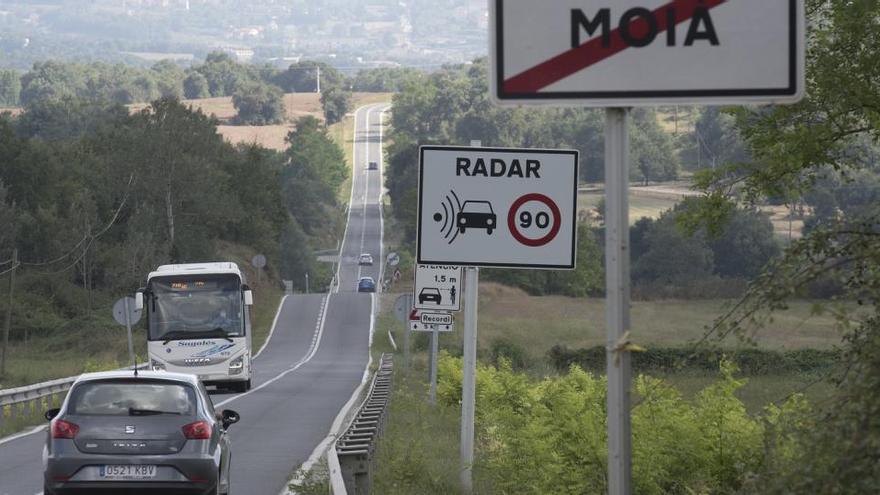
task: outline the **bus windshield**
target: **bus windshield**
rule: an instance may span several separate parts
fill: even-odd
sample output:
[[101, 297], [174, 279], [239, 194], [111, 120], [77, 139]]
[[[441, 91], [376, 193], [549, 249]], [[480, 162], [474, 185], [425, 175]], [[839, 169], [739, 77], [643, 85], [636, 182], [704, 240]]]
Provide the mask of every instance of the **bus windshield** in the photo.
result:
[[242, 313], [241, 282], [236, 275], [205, 275], [197, 277], [169, 277], [155, 278], [150, 281], [147, 299], [149, 336], [149, 340], [169, 340], [192, 339], [215, 337], [239, 337], [244, 335], [244, 330]]

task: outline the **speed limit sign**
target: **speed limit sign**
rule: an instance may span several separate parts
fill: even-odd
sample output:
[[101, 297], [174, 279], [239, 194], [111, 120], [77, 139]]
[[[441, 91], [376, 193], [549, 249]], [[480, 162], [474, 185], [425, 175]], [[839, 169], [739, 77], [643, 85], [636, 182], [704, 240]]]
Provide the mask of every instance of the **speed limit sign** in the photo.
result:
[[420, 150], [418, 237], [418, 262], [423, 264], [570, 269], [575, 266], [577, 178], [578, 152], [571, 150], [542, 150], [499, 148], [424, 146]]

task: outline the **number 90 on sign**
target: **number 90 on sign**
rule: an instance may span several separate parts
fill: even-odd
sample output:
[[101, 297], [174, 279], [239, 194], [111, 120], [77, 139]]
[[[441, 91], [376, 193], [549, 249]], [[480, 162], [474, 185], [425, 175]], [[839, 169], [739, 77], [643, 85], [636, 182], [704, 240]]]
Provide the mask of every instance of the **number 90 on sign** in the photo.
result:
[[544, 246], [556, 238], [561, 228], [561, 214], [558, 205], [550, 198], [545, 195], [537, 193], [522, 195], [512, 205], [508, 213], [508, 227], [512, 236], [521, 244], [532, 247]]

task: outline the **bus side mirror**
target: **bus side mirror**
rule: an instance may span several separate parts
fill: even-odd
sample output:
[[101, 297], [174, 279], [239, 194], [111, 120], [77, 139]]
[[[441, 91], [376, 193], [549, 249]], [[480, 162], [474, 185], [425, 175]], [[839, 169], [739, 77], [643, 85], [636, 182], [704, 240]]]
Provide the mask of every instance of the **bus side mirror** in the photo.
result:
[[244, 301], [245, 305], [250, 306], [254, 305], [253, 299], [253, 295], [252, 290], [248, 289], [243, 292], [244, 297]]
[[134, 296], [135, 302], [135, 308], [133, 308], [137, 311], [142, 311], [144, 307], [144, 295], [142, 291], [137, 291]]

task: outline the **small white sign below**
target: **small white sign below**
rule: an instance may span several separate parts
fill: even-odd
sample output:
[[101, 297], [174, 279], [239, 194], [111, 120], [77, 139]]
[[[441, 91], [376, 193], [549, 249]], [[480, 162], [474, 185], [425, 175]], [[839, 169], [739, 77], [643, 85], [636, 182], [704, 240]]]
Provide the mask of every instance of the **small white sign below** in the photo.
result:
[[423, 312], [417, 309], [413, 309], [410, 314], [409, 319], [409, 328], [411, 331], [426, 332], [433, 332], [435, 329], [441, 333], [452, 332], [453, 330], [453, 322], [449, 314], [449, 324], [437, 323], [439, 324], [424, 323], [422, 319]]
[[460, 266], [444, 265], [434, 265], [416, 264], [414, 294], [414, 308], [444, 311], [460, 311], [460, 306], [462, 279], [462, 270]]
[[453, 317], [451, 313], [441, 313], [425, 312], [421, 312], [420, 317], [421, 323], [431, 325], [437, 324], [442, 325], [453, 325]]

